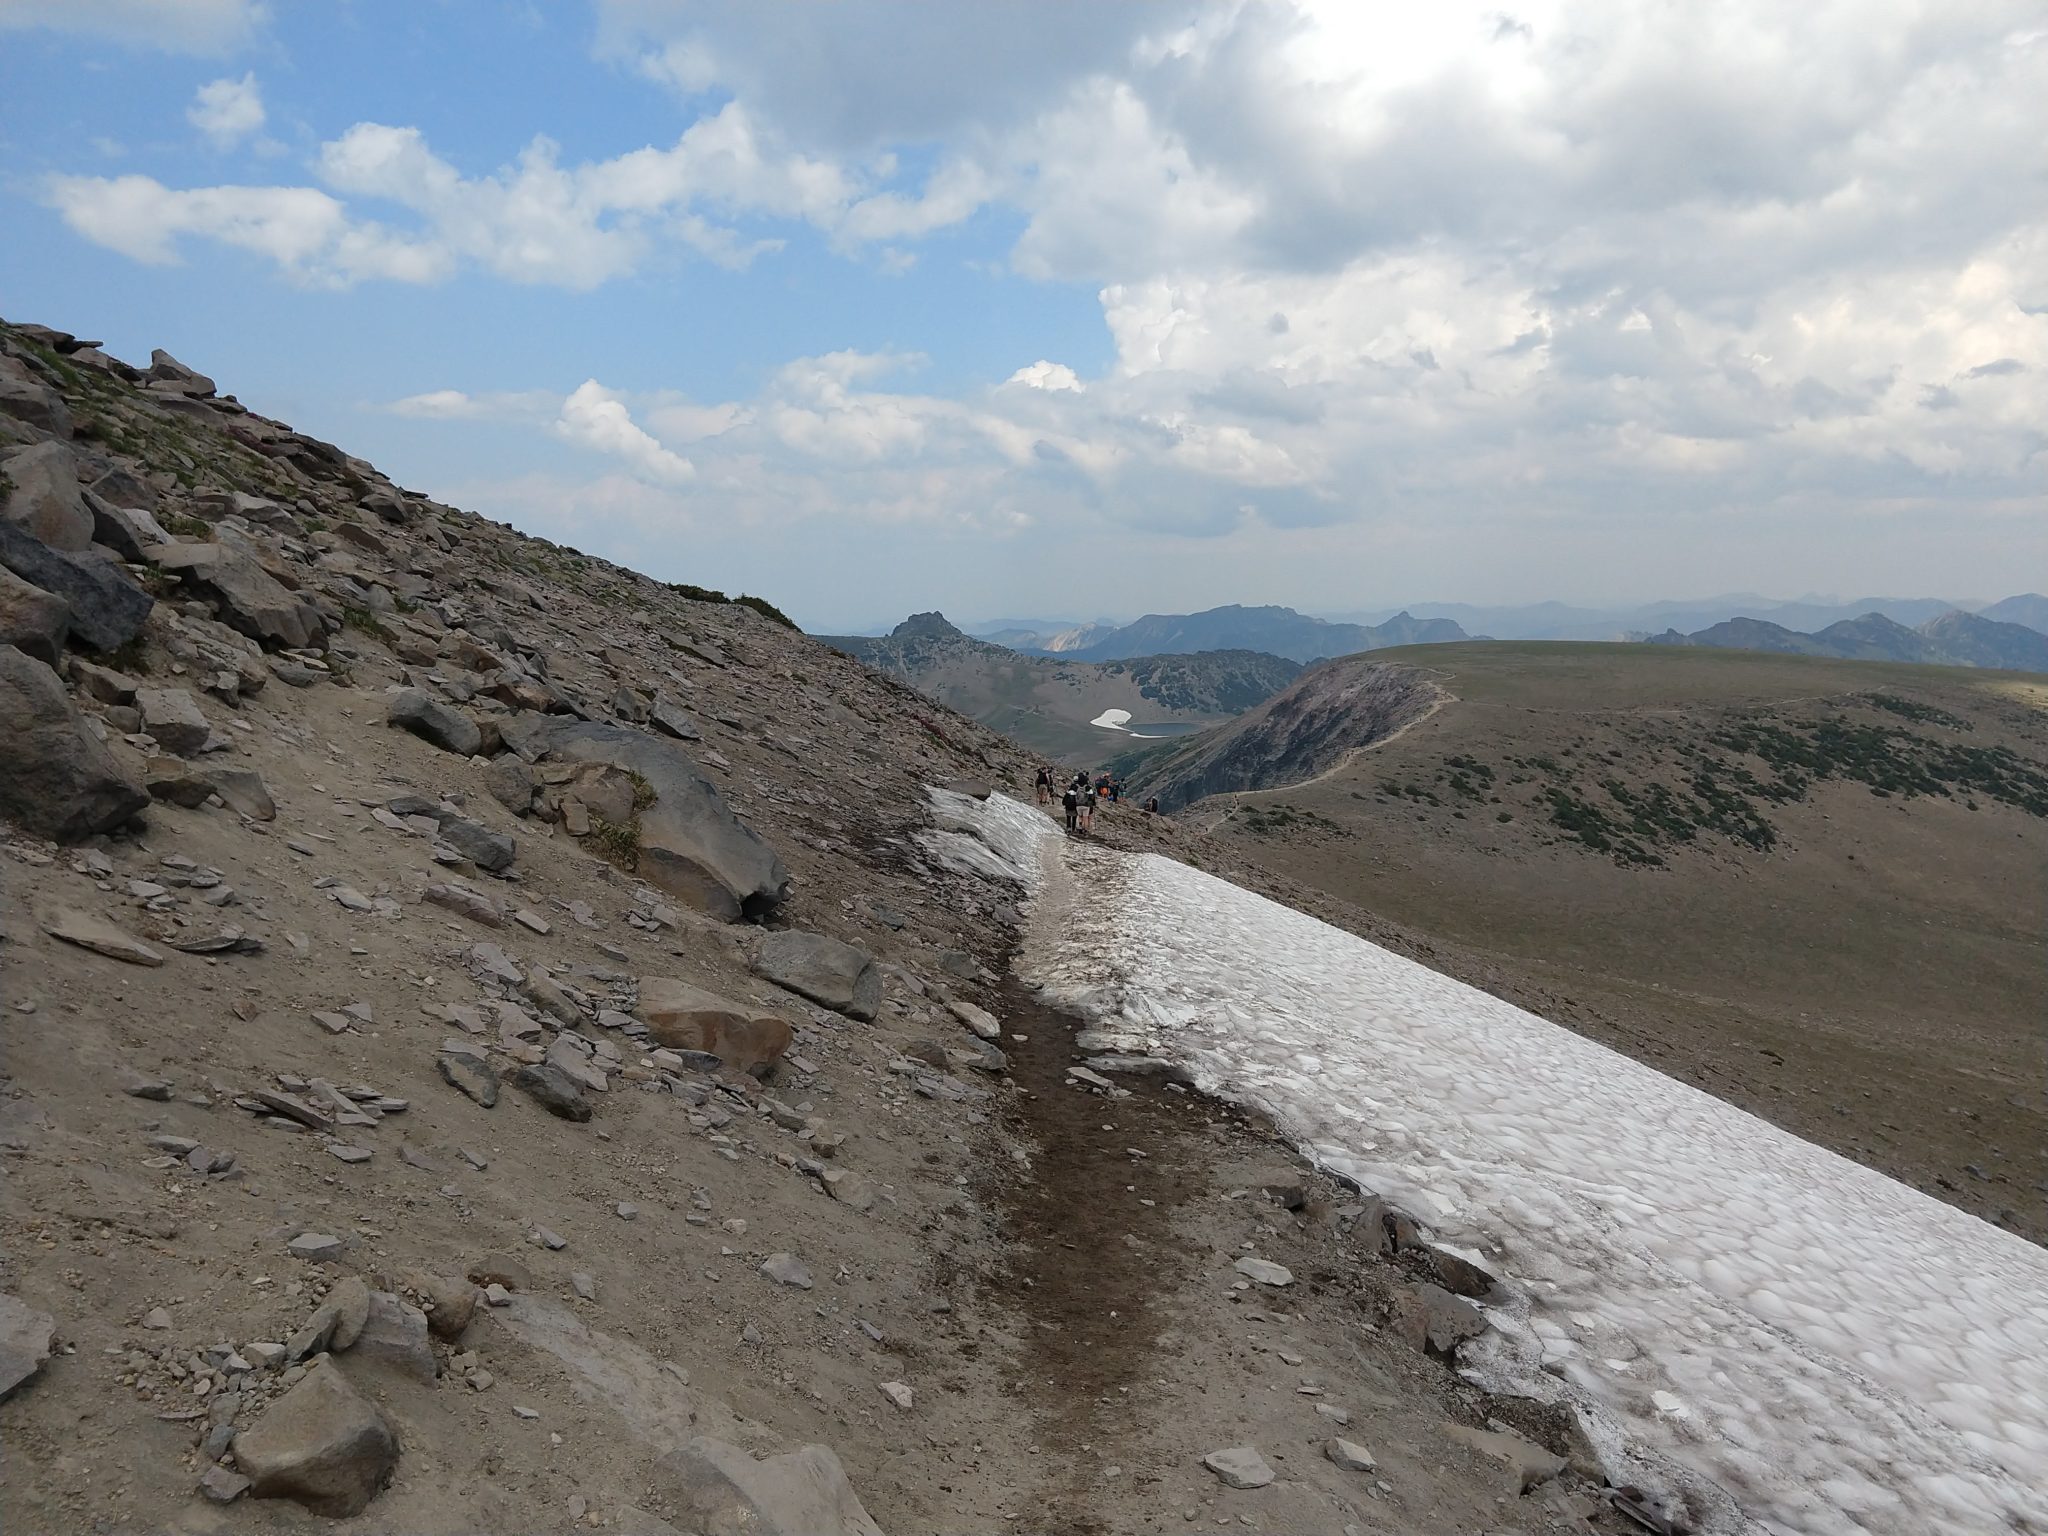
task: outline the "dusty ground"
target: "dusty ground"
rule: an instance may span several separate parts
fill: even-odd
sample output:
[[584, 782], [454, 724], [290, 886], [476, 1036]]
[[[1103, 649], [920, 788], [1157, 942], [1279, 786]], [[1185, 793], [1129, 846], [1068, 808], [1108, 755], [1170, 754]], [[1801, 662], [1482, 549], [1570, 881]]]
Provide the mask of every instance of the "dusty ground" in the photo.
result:
[[[430, 1379], [344, 1353], [328, 1362], [381, 1405], [402, 1445], [394, 1482], [344, 1529], [405, 1533], [601, 1529], [665, 1536], [678, 1490], [661, 1454], [700, 1432], [766, 1455], [816, 1441], [835, 1450], [869, 1511], [887, 1531], [1273, 1529], [1579, 1531], [1583, 1483], [1516, 1498], [1502, 1470], [1443, 1437], [1442, 1424], [1504, 1416], [1380, 1327], [1400, 1267], [1365, 1262], [1327, 1192], [1296, 1219], [1248, 1192], [1282, 1156], [1257, 1127], [1163, 1088], [1109, 1101], [1064, 1084], [1067, 1028], [1000, 980], [1019, 920], [1014, 892], [943, 872], [917, 855], [927, 785], [965, 774], [1022, 788], [1034, 765], [1012, 745], [741, 606], [708, 602], [450, 509], [414, 502], [398, 527], [365, 512], [374, 472], [326, 455], [269, 458], [188, 403], [177, 411], [34, 354], [69, 391], [88, 459], [117, 443], [182, 540], [233, 539], [324, 610], [326, 646], [298, 662], [240, 645], [175, 581], [119, 665], [147, 687], [189, 688], [213, 738], [197, 761], [260, 774], [277, 818], [158, 802], [135, 824], [71, 849], [0, 831], [0, 1289], [54, 1318], [56, 1353], [0, 1405], [0, 1529], [29, 1532], [274, 1532], [322, 1525], [284, 1501], [204, 1502], [195, 1490], [209, 1428], [258, 1419], [278, 1381], [224, 1357], [293, 1334], [340, 1276], [416, 1294], [420, 1277], [490, 1276], [510, 1294], [432, 1350]], [[864, 945], [887, 970], [880, 1017], [857, 1023], [762, 982], [749, 967], [759, 933], [686, 912], [555, 823], [517, 817], [489, 793], [489, 767], [385, 725], [385, 688], [413, 682], [501, 723], [463, 658], [495, 643], [597, 719], [628, 713], [622, 688], [678, 699], [705, 733], [688, 750], [791, 869], [795, 893], [775, 921]], [[617, 1057], [587, 1124], [556, 1119], [508, 1084], [488, 1110], [444, 1083], [435, 1062], [462, 1009], [514, 1000], [477, 968], [481, 942], [582, 997], [569, 1028]], [[795, 1044], [765, 1083], [714, 1072], [662, 1092], [641, 1045], [604, 1018], [655, 977], [686, 980], [785, 1017]], [[455, 872], [529, 925], [484, 926], [422, 899], [449, 871], [387, 803], [404, 794], [445, 800], [518, 846], [506, 873]], [[375, 1090], [383, 1118], [325, 1135], [265, 1124], [236, 1101], [304, 1079]], [[81, 909], [158, 948], [163, 964], [144, 967], [60, 942], [44, 928], [62, 906]], [[1004, 1076], [972, 1070], [942, 989], [997, 1009], [1014, 1060]], [[1257, 1442], [1281, 1474], [1270, 1489], [1227, 1493], [1197, 1462], [1210, 1449]], [[1328, 1463], [1314, 1401], [1342, 1406], [1381, 1464], [1372, 1478]], [[875, 1198], [867, 1210], [826, 1193], [795, 1124], [846, 1135], [835, 1157]], [[72, 697], [113, 750], [139, 764], [148, 740], [77, 684]], [[1240, 1289], [1230, 1263], [1249, 1246], [1300, 1277], [1272, 1295]], [[262, 946], [253, 952], [186, 954], [163, 943], [234, 924]], [[1178, 849], [1177, 829], [1116, 813], [1104, 836]], [[283, 498], [250, 526], [222, 526], [226, 487]], [[782, 1286], [761, 1271], [773, 1254], [801, 1260], [810, 1288]], [[287, 1245], [310, 1232], [340, 1240], [332, 1258], [295, 1258]], [[274, 449], [272, 424], [223, 410], [220, 421]], [[203, 1174], [154, 1138], [186, 1138], [212, 1154]], [[240, 656], [223, 693], [202, 643]]]
[[[1451, 646], [1404, 652], [1400, 661], [1427, 664], [1455, 702], [1311, 785], [1211, 799], [1188, 812], [1186, 838], [1199, 859], [1206, 827], [1227, 847], [1220, 865], [1306, 909], [1518, 1003], [1954, 1204], [2040, 1241], [2048, 1239], [2048, 1095], [2041, 1086], [2041, 1021], [2047, 1017], [2048, 821], [1983, 795], [1878, 796], [1862, 782], [1819, 782], [1798, 802], [1767, 807], [1778, 841], [1764, 852], [1711, 836], [1660, 851], [1661, 867], [1624, 866], [1565, 837], [1539, 797], [1552, 776], [1515, 765], [1547, 758], [1589, 799], [1603, 777], [1641, 784], [1672, 771], [1674, 744], [1732, 718], [1906, 723], [1860, 702], [1875, 694], [1933, 705], [1962, 725], [1914, 728], [1967, 747], [2007, 747], [2036, 773], [2048, 772], [2048, 687], [2039, 680], [1970, 671], [1635, 647]], [[1469, 800], [1448, 787], [1457, 760], [1491, 766], [1496, 779]]]

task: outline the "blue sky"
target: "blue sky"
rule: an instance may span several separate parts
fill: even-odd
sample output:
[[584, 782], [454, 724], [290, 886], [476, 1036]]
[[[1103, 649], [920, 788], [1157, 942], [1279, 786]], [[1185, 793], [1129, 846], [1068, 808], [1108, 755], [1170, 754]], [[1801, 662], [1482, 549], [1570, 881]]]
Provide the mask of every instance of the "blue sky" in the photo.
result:
[[2036, 105], [2048, 92], [2048, 30], [2026, 4], [1728, 4], [1692, 14], [1638, 0], [1406, 8], [1336, 0], [1193, 0], [1174, 8], [989, 0], [977, 6], [706, 4], [650, 0], [262, 5], [253, 0], [0, 0], [0, 313], [89, 333], [130, 358], [163, 345], [254, 405], [371, 458], [404, 483], [666, 577], [767, 594], [812, 628], [856, 627], [935, 605], [961, 616], [1129, 614], [1243, 600], [1340, 611], [1420, 599], [1617, 601], [1741, 589], [2001, 595], [2048, 567], [2041, 489], [2048, 401], [2048, 185]]

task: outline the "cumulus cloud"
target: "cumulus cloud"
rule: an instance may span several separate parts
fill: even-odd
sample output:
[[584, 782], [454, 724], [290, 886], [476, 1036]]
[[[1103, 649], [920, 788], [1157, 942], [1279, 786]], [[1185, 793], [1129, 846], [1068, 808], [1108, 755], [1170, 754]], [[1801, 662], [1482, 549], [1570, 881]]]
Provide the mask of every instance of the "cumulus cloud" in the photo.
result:
[[260, 0], [0, 0], [0, 30], [41, 28], [102, 37], [132, 46], [193, 53], [218, 53], [247, 40], [267, 17], [268, 9]]
[[564, 439], [622, 460], [637, 476], [659, 484], [678, 485], [692, 480], [696, 472], [690, 461], [664, 447], [660, 441], [636, 424], [623, 400], [591, 378], [576, 388], [563, 402], [554, 430]]
[[266, 114], [255, 76], [252, 71], [239, 79], [222, 78], [201, 86], [186, 114], [188, 120], [218, 149], [229, 149], [260, 130], [266, 121]]
[[1050, 391], [1084, 392], [1085, 387], [1075, 372], [1068, 366], [1041, 359], [1014, 372], [1005, 382]]

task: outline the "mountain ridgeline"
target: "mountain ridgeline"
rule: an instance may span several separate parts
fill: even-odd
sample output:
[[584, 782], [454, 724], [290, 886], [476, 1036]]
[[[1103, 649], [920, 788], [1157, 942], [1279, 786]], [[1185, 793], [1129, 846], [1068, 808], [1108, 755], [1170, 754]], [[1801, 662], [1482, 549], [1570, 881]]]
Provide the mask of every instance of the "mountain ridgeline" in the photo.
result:
[[1300, 665], [1283, 657], [1246, 650], [1219, 650], [1187, 655], [1140, 655], [1100, 662], [1025, 654], [966, 635], [937, 612], [913, 615], [885, 637], [823, 636], [825, 643], [943, 703], [1045, 753], [1091, 761], [1130, 735], [1176, 735], [1228, 720], [1286, 688], [1301, 673]]
[[1300, 664], [1394, 646], [1449, 642], [1472, 638], [1451, 619], [1417, 619], [1403, 611], [1376, 625], [1331, 622], [1279, 606], [1245, 606], [1232, 604], [1193, 614], [1149, 614], [1123, 626], [1086, 625], [1049, 633], [1003, 630], [999, 642], [1021, 653], [1058, 655], [1076, 660], [1104, 661], [1173, 654], [1194, 654], [1221, 651], [1253, 651], [1283, 657]]
[[[1688, 635], [1669, 630], [1650, 639], [1651, 644], [1759, 651], [1786, 654], [2048, 673], [2048, 634], [2024, 623], [1953, 608], [1910, 628], [1876, 611], [1836, 622], [1814, 633], [1804, 633], [1761, 618], [1735, 617]], [[2028, 594], [1992, 606], [1996, 610], [2048, 622], [2048, 601]]]

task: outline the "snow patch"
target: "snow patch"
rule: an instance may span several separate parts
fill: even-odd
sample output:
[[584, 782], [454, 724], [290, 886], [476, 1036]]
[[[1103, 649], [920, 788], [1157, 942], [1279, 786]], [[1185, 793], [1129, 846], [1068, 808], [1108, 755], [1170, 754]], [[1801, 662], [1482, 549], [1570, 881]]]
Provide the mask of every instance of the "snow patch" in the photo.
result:
[[[1323, 923], [1173, 861], [1066, 843], [1035, 810], [998, 796], [939, 808], [941, 826], [1031, 891], [1077, 891], [1089, 922], [1037, 921], [1019, 963], [1026, 980], [1103, 1029], [1189, 1068], [1199, 1087], [1265, 1111], [1320, 1164], [1398, 1202], [1503, 1278], [1488, 1315], [1495, 1326], [1464, 1368], [1490, 1384], [1573, 1402], [1600, 1448], [1649, 1482], [1683, 1487], [1706, 1531], [1971, 1535], [2048, 1527], [2048, 1252], [1520, 1009]], [[1039, 858], [1068, 864], [1049, 886]]]
[[1105, 711], [1089, 723], [1093, 726], [1127, 732], [1128, 724], [1132, 717], [1131, 711], [1113, 708]]

